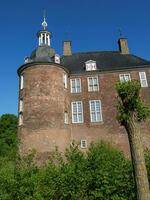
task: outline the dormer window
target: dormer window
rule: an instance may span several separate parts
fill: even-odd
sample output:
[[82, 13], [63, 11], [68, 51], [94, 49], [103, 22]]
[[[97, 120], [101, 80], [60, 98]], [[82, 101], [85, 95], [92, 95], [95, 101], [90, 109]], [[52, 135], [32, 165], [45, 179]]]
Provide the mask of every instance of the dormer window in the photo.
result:
[[96, 65], [96, 61], [90, 60], [89, 60], [85, 62], [86, 67], [86, 71], [93, 71], [97, 69]]
[[55, 63], [60, 64], [60, 56], [57, 54], [55, 54]]

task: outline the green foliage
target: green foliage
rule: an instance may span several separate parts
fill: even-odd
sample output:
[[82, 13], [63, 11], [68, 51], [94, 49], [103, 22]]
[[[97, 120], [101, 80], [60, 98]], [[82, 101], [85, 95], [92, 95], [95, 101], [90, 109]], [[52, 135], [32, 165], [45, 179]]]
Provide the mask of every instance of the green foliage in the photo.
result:
[[139, 82], [134, 80], [133, 81], [121, 82], [117, 82], [116, 87], [116, 88], [118, 95], [118, 105], [117, 107], [119, 112], [118, 113], [118, 119], [121, 124], [125, 124], [130, 120], [132, 115], [134, 114], [134, 117], [135, 115], [137, 121], [140, 122], [146, 120], [148, 116], [149, 118], [150, 113], [150, 109], [141, 99], [140, 95], [140, 91], [141, 87]]
[[[46, 166], [37, 167], [32, 160], [32, 154], [24, 158], [19, 159], [15, 167], [8, 161], [6, 165], [4, 164], [0, 171], [0, 199], [23, 200], [60, 200], [100, 200], [135, 200], [134, 193], [133, 181], [131, 163], [124, 158], [123, 154], [114, 148], [110, 144], [103, 142], [99, 142], [95, 144], [92, 144], [87, 153], [81, 152], [75, 145], [66, 151], [65, 157], [61, 157], [57, 151], [53, 161], [52, 158]], [[5, 165], [7, 169], [4, 169], [4, 165]]]
[[126, 160], [121, 152], [114, 148], [108, 143], [100, 142], [101, 143], [92, 144], [88, 152], [88, 167], [87, 171], [89, 172], [88, 185], [88, 191], [90, 199], [107, 199], [111, 200], [116, 199], [134, 199], [134, 192], [133, 183], [132, 170], [130, 162]]
[[[0, 117], [0, 145], [1, 143], [0, 149], [0, 200], [67, 200], [106, 200], [104, 199], [113, 200], [135, 200], [135, 193], [131, 163], [124, 157], [123, 153], [113, 147], [109, 143], [103, 142], [92, 143], [89, 149], [86, 153], [81, 152], [75, 144], [69, 148], [63, 156], [56, 149], [56, 151], [51, 158], [48, 163], [43, 166], [36, 166], [34, 162], [34, 155], [32, 152], [27, 156], [23, 158], [17, 158], [16, 154], [15, 154], [17, 142], [16, 136], [17, 130], [17, 117], [12, 115], [4, 115]], [[150, 155], [149, 151], [146, 151], [146, 160], [148, 171], [149, 179], [150, 181]]]
[[17, 145], [17, 127], [18, 119], [15, 115], [11, 114], [5, 114], [0, 117], [0, 156], [6, 156], [6, 155], [12, 158], [14, 158], [16, 153]]
[[12, 199], [12, 192], [14, 189], [14, 185], [15, 181], [14, 176], [14, 165], [13, 161], [11, 161], [6, 157], [0, 157], [0, 200], [8, 200]]
[[150, 149], [145, 149], [144, 154], [145, 152], [145, 159], [147, 171], [148, 175], [149, 182], [150, 184]]

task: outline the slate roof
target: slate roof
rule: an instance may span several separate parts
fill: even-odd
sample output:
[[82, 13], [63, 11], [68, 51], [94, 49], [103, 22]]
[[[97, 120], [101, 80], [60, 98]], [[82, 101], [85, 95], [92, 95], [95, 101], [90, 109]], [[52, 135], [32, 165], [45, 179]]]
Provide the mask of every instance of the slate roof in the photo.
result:
[[49, 46], [44, 45], [42, 46], [37, 47], [34, 51], [33, 49], [33, 52], [31, 54], [30, 59], [32, 62], [39, 61], [52, 62], [52, 59], [50, 58], [54, 57], [55, 53], [55, 50], [54, 49], [49, 47]]
[[150, 62], [134, 55], [130, 54], [126, 55], [121, 53], [117, 51], [101, 51], [99, 52], [91, 52], [79, 53], [75, 53], [69, 56], [63, 56], [61, 59], [61, 64], [67, 68], [70, 72], [74, 74], [79, 73], [85, 73], [85, 62], [89, 60], [93, 60], [96, 61], [98, 71], [107, 71], [120, 70], [136, 68], [141, 68], [146, 66], [144, 65], [148, 65], [145, 67], [150, 67]]

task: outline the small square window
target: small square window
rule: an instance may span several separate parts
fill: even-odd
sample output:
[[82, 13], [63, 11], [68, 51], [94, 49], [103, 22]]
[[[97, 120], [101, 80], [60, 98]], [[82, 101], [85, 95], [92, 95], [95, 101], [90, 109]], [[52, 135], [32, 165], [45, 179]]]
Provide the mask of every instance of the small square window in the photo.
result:
[[57, 54], [55, 54], [54, 60], [55, 58], [55, 63], [60, 64], [60, 56]]
[[81, 148], [87, 148], [87, 140], [82, 139], [81, 141], [81, 145], [80, 143]]

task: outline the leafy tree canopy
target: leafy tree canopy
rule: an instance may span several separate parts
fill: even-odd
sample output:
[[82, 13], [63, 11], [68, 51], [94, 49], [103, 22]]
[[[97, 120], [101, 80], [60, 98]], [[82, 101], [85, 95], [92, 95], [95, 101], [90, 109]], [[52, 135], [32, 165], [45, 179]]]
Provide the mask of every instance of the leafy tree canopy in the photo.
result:
[[14, 154], [16, 150], [17, 142], [17, 127], [18, 119], [15, 115], [11, 114], [5, 114], [1, 116], [0, 117], [0, 156], [5, 156], [9, 154], [10, 155]]
[[132, 115], [134, 115], [137, 121], [140, 122], [146, 120], [148, 116], [149, 118], [150, 113], [150, 109], [141, 98], [140, 95], [140, 91], [141, 87], [139, 82], [135, 80], [131, 81], [123, 82], [119, 82], [116, 84], [116, 88], [118, 95], [118, 107], [117, 107], [119, 112], [118, 113], [118, 119], [121, 124], [125, 124], [130, 120]]

